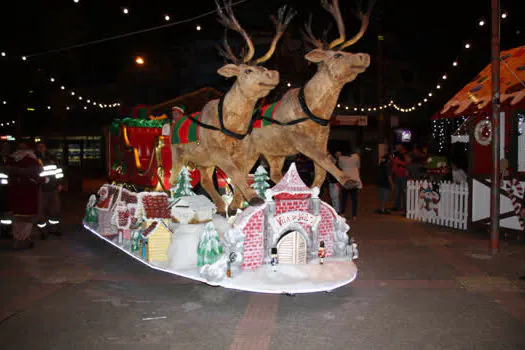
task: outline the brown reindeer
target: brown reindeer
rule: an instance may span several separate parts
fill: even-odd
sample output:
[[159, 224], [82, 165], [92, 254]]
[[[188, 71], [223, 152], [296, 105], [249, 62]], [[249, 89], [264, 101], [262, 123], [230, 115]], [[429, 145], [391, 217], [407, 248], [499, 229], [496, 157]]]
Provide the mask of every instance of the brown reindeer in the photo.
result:
[[212, 175], [215, 167], [219, 167], [228, 174], [239, 190], [250, 204], [259, 204], [261, 201], [247, 183], [243, 171], [245, 157], [237, 151], [242, 143], [243, 136], [249, 133], [254, 109], [257, 101], [268, 95], [270, 91], [279, 84], [279, 73], [274, 70], [269, 70], [258, 65], [269, 59], [273, 54], [278, 42], [295, 13], [291, 11], [287, 13], [285, 8], [281, 8], [275, 21], [276, 33], [266, 54], [256, 60], [252, 60], [254, 53], [254, 46], [250, 37], [234, 16], [230, 0], [223, 11], [217, 3], [220, 22], [227, 28], [235, 31], [242, 35], [248, 48], [246, 54], [241, 58], [236, 57], [225, 39], [223, 47], [220, 51], [221, 55], [235, 63], [225, 65], [218, 70], [219, 74], [227, 78], [236, 77], [236, 81], [228, 92], [219, 100], [210, 101], [204, 106], [200, 119], [200, 123], [217, 128], [213, 130], [200, 126], [200, 142], [191, 144], [172, 144], [172, 164], [170, 183], [173, 184], [183, 165], [192, 163], [201, 171], [201, 185], [209, 193], [217, 207], [218, 212], [223, 213], [225, 209], [225, 203], [221, 196], [216, 192], [212, 180]]
[[[323, 7], [335, 18], [340, 36], [329, 44], [315, 38], [311, 29], [311, 17], [305, 28], [305, 40], [316, 48], [305, 55], [307, 60], [318, 65], [318, 69], [315, 75], [300, 89], [291, 89], [284, 95], [276, 109], [273, 119], [281, 123], [289, 123], [295, 120], [306, 119], [302, 122], [291, 125], [282, 125], [274, 124], [253, 130], [252, 134], [244, 141], [243, 150], [246, 155], [246, 161], [244, 169], [246, 175], [261, 154], [267, 159], [271, 169], [270, 177], [276, 184], [282, 177], [282, 168], [286, 157], [301, 153], [313, 160], [315, 164], [315, 178], [312, 186], [320, 187], [325, 179], [326, 171], [333, 175], [340, 183], [347, 186], [354, 182], [332, 163], [327, 152], [327, 146], [329, 135], [329, 121], [336, 106], [339, 95], [344, 85], [356, 79], [357, 75], [365, 71], [371, 62], [368, 54], [358, 53], [349, 53], [342, 51], [357, 42], [367, 30], [372, 6], [371, 1], [366, 13], [360, 12], [359, 16], [362, 22], [359, 32], [349, 40], [345, 40], [345, 28], [339, 8], [339, 0], [334, 0], [330, 3], [326, 1], [321, 1]], [[239, 207], [242, 198], [236, 195], [231, 207]]]

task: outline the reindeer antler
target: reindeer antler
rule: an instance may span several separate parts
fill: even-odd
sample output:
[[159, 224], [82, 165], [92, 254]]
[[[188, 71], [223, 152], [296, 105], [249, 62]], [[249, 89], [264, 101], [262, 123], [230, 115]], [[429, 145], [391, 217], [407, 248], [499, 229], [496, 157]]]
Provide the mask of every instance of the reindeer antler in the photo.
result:
[[345, 48], [354, 44], [362, 38], [366, 31], [369, 25], [371, 11], [375, 2], [375, 0], [369, 0], [369, 5], [366, 13], [363, 13], [360, 9], [358, 16], [361, 20], [361, 26], [359, 32], [352, 38], [342, 44], [339, 49], [342, 50]]
[[235, 17], [233, 12], [232, 5], [232, 0], [224, 0], [224, 8], [226, 12], [224, 12], [222, 7], [219, 4], [217, 0], [215, 0], [217, 8], [217, 12], [219, 17], [219, 22], [227, 28], [237, 32], [242, 35], [248, 47], [248, 50], [247, 54], [243, 56], [241, 61], [244, 63], [249, 62], [253, 57], [255, 51], [254, 46], [250, 37], [247, 33], [241, 26]]
[[293, 18], [297, 13], [294, 9], [290, 9], [290, 11], [287, 11], [287, 6], [285, 5], [278, 10], [278, 15], [276, 19], [274, 15], [271, 18], [275, 25], [276, 31], [274, 36], [270, 47], [266, 54], [259, 58], [255, 61], [257, 64], [265, 62], [270, 59], [274, 52], [275, 52], [276, 46], [278, 42], [284, 33], [287, 27]]
[[338, 45], [342, 44], [345, 40], [345, 27], [339, 7], [339, 0], [332, 0], [331, 4], [329, 0], [321, 0], [321, 4], [325, 10], [327, 10], [334, 18], [336, 22], [339, 33], [339, 38], [336, 39], [329, 44], [328, 48], [331, 49]]
[[240, 63], [240, 59], [234, 54], [228, 42], [227, 37], [227, 29], [225, 29], [224, 38], [223, 36], [222, 46], [220, 45], [217, 46], [220, 55], [226, 59], [231, 61], [235, 64], [239, 64]]
[[303, 39], [310, 44], [315, 48], [322, 49], [324, 48], [324, 45], [322, 41], [316, 38], [312, 31], [311, 24], [312, 26], [312, 14], [310, 14], [309, 17], [308, 21], [304, 26], [304, 30], [302, 31]]

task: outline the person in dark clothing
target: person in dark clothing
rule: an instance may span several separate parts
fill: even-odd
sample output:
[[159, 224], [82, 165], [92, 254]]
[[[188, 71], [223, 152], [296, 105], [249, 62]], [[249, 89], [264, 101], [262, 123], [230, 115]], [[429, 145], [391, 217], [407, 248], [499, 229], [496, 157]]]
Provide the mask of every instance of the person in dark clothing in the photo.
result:
[[393, 159], [392, 154], [388, 154], [384, 155], [379, 165], [378, 170], [377, 187], [378, 185], [379, 210], [378, 208], [377, 213], [382, 214], [390, 214], [390, 212], [387, 208], [387, 204], [390, 198], [390, 193], [394, 186], [394, 182], [392, 176], [392, 167], [391, 163]]
[[[60, 198], [59, 193], [62, 188], [60, 181], [55, 174], [44, 177], [46, 181], [41, 188], [39, 221], [37, 225], [40, 230], [41, 228], [41, 238], [46, 240], [48, 232], [57, 236], [62, 235], [59, 228], [60, 218]], [[59, 168], [59, 162], [55, 155], [48, 151], [47, 150], [45, 144], [39, 143], [36, 154], [44, 169], [54, 166], [55, 170]]]
[[11, 236], [10, 231], [11, 226], [12, 222], [9, 212], [8, 188], [9, 180], [9, 171], [8, 160], [10, 153], [10, 147], [8, 143], [4, 143], [1, 145], [0, 170], [0, 236], [7, 238]]
[[[339, 214], [343, 214], [341, 212], [340, 200], [341, 192], [341, 186], [335, 177], [329, 173], [327, 173], [327, 180], [329, 189], [329, 193], [333, 209]], [[335, 152], [334, 156], [331, 157], [332, 162], [337, 166], [338, 157], [341, 155], [341, 152]]]

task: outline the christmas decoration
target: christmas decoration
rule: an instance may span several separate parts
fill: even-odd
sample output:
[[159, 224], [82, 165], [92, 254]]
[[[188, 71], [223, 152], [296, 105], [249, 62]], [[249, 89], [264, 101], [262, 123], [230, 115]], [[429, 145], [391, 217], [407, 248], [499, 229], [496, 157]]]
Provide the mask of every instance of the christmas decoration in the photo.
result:
[[525, 194], [524, 188], [516, 178], [514, 178], [506, 182], [504, 188], [507, 192], [513, 206], [515, 213], [518, 217], [519, 222], [522, 229], [524, 228], [525, 221], [521, 215], [522, 208], [522, 204], [521, 202], [524, 198], [524, 192]]
[[84, 222], [90, 225], [93, 225], [98, 223], [98, 217], [97, 208], [95, 207], [96, 201], [96, 197], [95, 195], [91, 195], [90, 197], [85, 211]]
[[[178, 223], [170, 214], [168, 197], [165, 193], [147, 192], [134, 193], [118, 186], [104, 185], [99, 191], [102, 199], [98, 204], [108, 209], [107, 216], [112, 218], [108, 223], [114, 235], [102, 234], [96, 226], [84, 222], [84, 227], [114, 246], [152, 268], [210, 284], [241, 290], [268, 293], [304, 293], [331, 290], [347, 284], [355, 279], [357, 270], [352, 260], [357, 257], [356, 245], [348, 245], [348, 224], [330, 206], [319, 199], [318, 188], [311, 190], [301, 180], [293, 163], [289, 171], [275, 187], [265, 190], [266, 202], [260, 206], [250, 206], [238, 212], [233, 223], [218, 215], [213, 215], [213, 222], [186, 224]], [[316, 257], [321, 240], [325, 248], [324, 263], [321, 271]], [[125, 236], [126, 228], [132, 233], [127, 245]], [[199, 196], [178, 198], [192, 200]]]
[[176, 183], [174, 187], [170, 190], [172, 198], [177, 198], [185, 196], [195, 196], [195, 194], [192, 190], [191, 179], [190, 173], [186, 167], [183, 167], [180, 172], [176, 179]]
[[[338, 168], [331, 160], [326, 151], [330, 130], [329, 124], [337, 103], [338, 98], [345, 84], [352, 82], [370, 66], [370, 55], [362, 53], [350, 53], [343, 51], [357, 42], [365, 33], [368, 27], [372, 8], [371, 3], [367, 11], [358, 14], [361, 24], [359, 32], [347, 40], [344, 31], [345, 25], [341, 16], [338, 3], [334, 1], [329, 6], [325, 2], [323, 7], [333, 16], [339, 30], [339, 37], [331, 42], [324, 42], [314, 37], [311, 28], [311, 23], [308, 23], [305, 39], [314, 48], [304, 56], [306, 60], [317, 65], [317, 72], [301, 89], [291, 89], [283, 96], [279, 105], [272, 108], [272, 125], [254, 129], [248, 140], [254, 145], [246, 148], [249, 152], [246, 156], [246, 150], [238, 149], [246, 161], [244, 168], [245, 172], [249, 171], [262, 154], [269, 163], [271, 180], [276, 184], [282, 177], [282, 166], [286, 157], [302, 153], [315, 163], [315, 178], [311, 187], [322, 187], [327, 172], [334, 176], [341, 184], [352, 183], [352, 179]], [[237, 193], [231, 207], [238, 208], [242, 200]], [[257, 113], [263, 116], [266, 112], [264, 107]]]
[[192, 196], [186, 196], [174, 199], [170, 202], [171, 210], [171, 216], [180, 223], [185, 224], [194, 224], [207, 222], [211, 221], [213, 216], [216, 212], [216, 207], [205, 195], [194, 195]]
[[236, 77], [236, 81], [228, 92], [219, 99], [209, 102], [205, 105], [199, 118], [199, 124], [208, 126], [199, 128], [199, 142], [190, 144], [174, 143], [171, 150], [173, 159], [170, 182], [174, 184], [176, 175], [184, 165], [191, 161], [201, 170], [202, 179], [201, 184], [210, 195], [220, 213], [226, 213], [225, 204], [220, 195], [215, 189], [210, 178], [213, 168], [218, 167], [227, 171], [229, 176], [237, 179], [236, 188], [240, 195], [244, 196], [250, 204], [261, 204], [260, 200], [255, 192], [248, 184], [242, 168], [245, 153], [243, 140], [250, 130], [256, 104], [258, 100], [268, 95], [279, 83], [279, 75], [277, 71], [271, 71], [258, 65], [269, 60], [274, 53], [278, 42], [295, 13], [282, 8], [275, 19], [275, 25], [276, 31], [269, 50], [261, 58], [254, 59], [255, 47], [248, 33], [241, 27], [232, 10], [231, 3], [226, 3], [226, 11], [218, 7], [220, 22], [227, 28], [235, 31], [242, 35], [248, 49], [242, 57], [236, 57], [226, 40], [219, 53], [232, 62], [218, 69], [219, 74], [227, 78]]
[[272, 267], [272, 271], [276, 272], [277, 270], [278, 261], [277, 248], [272, 248], [271, 253], [271, 259], [270, 263]]
[[486, 146], [490, 144], [492, 139], [492, 128], [490, 120], [486, 119], [483, 119], [478, 122], [475, 127], [474, 131], [474, 135], [477, 142], [481, 145]]
[[264, 192], [265, 194], [265, 192], [270, 186], [267, 181], [269, 178], [265, 168], [262, 166], [258, 166], [254, 175], [253, 181], [254, 181], [252, 185], [251, 186], [257, 193], [260, 198], [264, 200], [265, 198]]
[[200, 238], [199, 244], [197, 249], [198, 257], [198, 266], [202, 266], [215, 263], [222, 254], [222, 247], [220, 243], [219, 235], [212, 222], [205, 225], [204, 231]]
[[324, 260], [326, 257], [326, 252], [325, 245], [324, 241], [321, 241], [320, 244], [318, 252], [319, 264], [324, 264]]

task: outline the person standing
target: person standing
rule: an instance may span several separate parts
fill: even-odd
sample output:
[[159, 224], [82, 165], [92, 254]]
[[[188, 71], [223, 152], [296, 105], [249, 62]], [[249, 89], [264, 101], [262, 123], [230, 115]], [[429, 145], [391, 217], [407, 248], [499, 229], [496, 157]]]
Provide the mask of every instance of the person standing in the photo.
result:
[[[330, 197], [332, 205], [334, 209], [338, 214], [342, 214], [340, 204], [341, 186], [335, 177], [329, 173], [327, 173], [327, 179], [329, 190]], [[337, 166], [338, 160], [337, 158], [341, 155], [341, 152], [335, 152], [334, 156], [330, 156], [333, 163]]]
[[[60, 219], [60, 198], [59, 193], [62, 188], [60, 181], [56, 177], [54, 174], [46, 177], [45, 183], [41, 185], [40, 208], [40, 217], [37, 225], [41, 230], [41, 238], [46, 240], [48, 232], [59, 237], [61, 234], [59, 227]], [[48, 151], [44, 143], [39, 143], [37, 150], [37, 156], [42, 166], [55, 165], [58, 169], [59, 163], [55, 155]]]
[[384, 155], [379, 165], [378, 172], [377, 184], [378, 188], [379, 208], [375, 213], [382, 214], [390, 214], [390, 212], [387, 208], [387, 204], [390, 199], [390, 193], [394, 186], [394, 182], [392, 176], [392, 171], [391, 162], [393, 158], [391, 153], [387, 153], [389, 154]]
[[362, 182], [360, 176], [360, 159], [359, 150], [357, 149], [352, 152], [350, 152], [350, 156], [346, 156], [342, 155], [338, 158], [338, 163], [341, 170], [355, 182], [351, 188], [342, 187], [342, 195], [341, 210], [344, 214], [348, 198], [349, 194], [351, 199], [352, 205], [352, 210], [351, 214], [353, 223], [357, 220], [358, 198], [358, 193], [362, 186]]
[[393, 159], [392, 164], [392, 172], [394, 180], [395, 186], [395, 211], [403, 211], [405, 207], [405, 195], [406, 183], [408, 179], [408, 172], [406, 167], [405, 156], [406, 152], [403, 145], [396, 145], [396, 152]]
[[17, 150], [9, 157], [8, 162], [10, 166], [9, 177], [10, 182], [8, 191], [9, 191], [8, 197], [10, 202], [10, 207], [14, 217], [13, 228], [13, 236], [14, 240], [13, 249], [28, 249], [33, 248], [34, 244], [31, 239], [34, 222], [39, 212], [39, 186], [41, 182], [39, 175], [42, 170], [42, 167], [35, 154], [26, 144], [20, 143]]
[[413, 180], [420, 180], [421, 178], [421, 165], [415, 162], [413, 157], [411, 154], [407, 153], [405, 156], [406, 167], [408, 175], [408, 179]]
[[10, 232], [12, 221], [9, 212], [8, 190], [9, 178], [9, 173], [8, 158], [10, 154], [10, 148], [8, 143], [2, 143], [0, 150], [1, 154], [0, 159], [0, 221], [0, 237], [4, 237], [8, 238], [11, 236]]
[[451, 162], [452, 174], [452, 179], [455, 184], [462, 184], [467, 182], [468, 178], [468, 177], [465, 171], [457, 166], [456, 162], [452, 161], [454, 162]]

